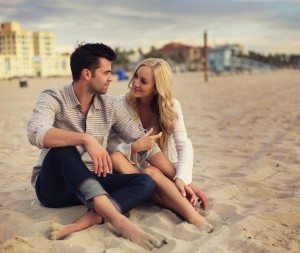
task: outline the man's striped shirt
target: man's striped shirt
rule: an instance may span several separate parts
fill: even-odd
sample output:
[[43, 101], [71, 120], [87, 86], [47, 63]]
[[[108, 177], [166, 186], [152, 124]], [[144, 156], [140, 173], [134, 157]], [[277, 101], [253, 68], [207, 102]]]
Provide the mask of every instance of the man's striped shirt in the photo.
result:
[[[43, 143], [46, 132], [52, 127], [71, 131], [91, 134], [97, 139], [99, 143], [103, 145], [111, 128], [128, 144], [136, 140], [144, 133], [131, 117], [127, 111], [116, 97], [108, 95], [102, 95], [98, 94], [94, 96], [92, 104], [86, 117], [83, 113], [80, 104], [74, 92], [72, 84], [59, 88], [54, 88], [48, 89], [42, 92], [38, 101], [35, 107], [27, 128], [28, 138], [30, 143], [42, 149], [38, 163], [33, 169], [31, 181], [32, 185], [35, 186], [36, 180], [41, 168], [44, 159], [49, 149], [43, 147]], [[93, 166], [92, 159], [83, 146], [76, 146], [81, 156], [82, 160], [89, 169], [93, 171]], [[160, 151], [159, 147], [155, 144], [148, 152], [143, 154], [144, 158], [149, 158]]]

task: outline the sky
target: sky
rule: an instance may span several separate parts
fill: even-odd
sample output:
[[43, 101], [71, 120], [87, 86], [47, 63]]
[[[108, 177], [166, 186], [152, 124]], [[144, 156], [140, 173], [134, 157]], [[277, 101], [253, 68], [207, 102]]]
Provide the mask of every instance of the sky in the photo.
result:
[[0, 22], [19, 21], [24, 29], [32, 31], [47, 31], [55, 33], [57, 51], [65, 51], [72, 52], [77, 43], [86, 42], [102, 42], [111, 46], [129, 49], [141, 48], [145, 50], [149, 49], [152, 45], [158, 48], [169, 42], [180, 42], [197, 46], [203, 45], [203, 32], [207, 29], [209, 46], [214, 46], [226, 43], [237, 43], [242, 44], [249, 50], [264, 54], [273, 53], [300, 54], [300, 0], [292, 0], [275, 1], [267, 0], [210, 0], [206, 1], [198, 0], [123, 0], [119, 1], [109, 0], [87, 0], [83, 1], [73, 0], [53, 0], [49, 1], [37, 0], [0, 0]]

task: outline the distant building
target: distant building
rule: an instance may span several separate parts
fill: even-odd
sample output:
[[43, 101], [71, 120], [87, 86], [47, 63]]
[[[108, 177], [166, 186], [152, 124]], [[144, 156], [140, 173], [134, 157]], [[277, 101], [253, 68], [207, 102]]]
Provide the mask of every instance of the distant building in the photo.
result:
[[[63, 75], [64, 76], [70, 75], [69, 59], [67, 59], [65, 54], [62, 55], [55, 52], [54, 34], [49, 32], [33, 32], [24, 30], [18, 22], [7, 22], [1, 24], [0, 35], [0, 79], [6, 78], [36, 76], [42, 77]], [[66, 65], [68, 66], [67, 68], [63, 67]]]
[[243, 46], [236, 44], [230, 44], [228, 45], [221, 45], [210, 49], [209, 52], [209, 68], [214, 72], [216, 72], [231, 71], [233, 67], [234, 56], [245, 54], [244, 53], [245, 50]]
[[243, 45], [235, 44], [227, 44], [211, 48], [210, 47], [209, 54], [209, 67], [210, 71], [217, 73], [236, 71], [242, 71], [263, 70], [269, 70], [272, 68], [268, 64], [244, 57], [247, 53], [245, 48]]
[[169, 60], [174, 70], [184, 71], [189, 70], [197, 70], [201, 69], [203, 64], [201, 63], [204, 55], [204, 52], [203, 47], [187, 45], [182, 43], [173, 43], [175, 42], [164, 45], [161, 49], [156, 50], [156, 53], [160, 55], [164, 58]]
[[42, 77], [47, 76], [51, 76], [55, 75], [56, 71], [55, 66], [56, 55], [54, 47], [54, 37], [53, 33], [47, 32], [34, 32], [33, 34], [34, 52], [34, 72], [35, 76], [40, 76]]
[[55, 67], [55, 72], [54, 76], [67, 76], [71, 75], [70, 64], [70, 54], [68, 53], [58, 53], [56, 54]]
[[[22, 30], [20, 24], [16, 22], [1, 23], [0, 38], [0, 52], [1, 60], [4, 61], [4, 65], [5, 69], [3, 69], [7, 76], [7, 77], [22, 76], [32, 76], [33, 74], [32, 62], [33, 52], [33, 41], [32, 32]], [[4, 75], [0, 72], [0, 78]]]

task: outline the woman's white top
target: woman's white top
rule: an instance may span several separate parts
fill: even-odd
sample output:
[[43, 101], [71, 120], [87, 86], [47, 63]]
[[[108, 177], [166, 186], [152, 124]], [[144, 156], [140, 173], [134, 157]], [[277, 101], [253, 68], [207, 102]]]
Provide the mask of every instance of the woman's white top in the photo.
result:
[[[167, 136], [164, 146], [164, 153], [168, 159], [172, 162], [176, 170], [176, 173], [174, 179], [179, 178], [183, 180], [188, 186], [192, 181], [193, 159], [193, 147], [191, 141], [188, 139], [185, 126], [182, 112], [180, 103], [176, 99], [172, 99], [173, 109], [176, 113], [178, 117], [174, 121], [174, 129], [173, 133]], [[143, 169], [151, 165], [144, 160], [144, 161], [136, 154], [131, 152], [131, 143], [126, 144], [112, 129], [108, 137], [107, 145], [107, 149], [109, 153], [116, 151], [123, 153], [129, 161], [136, 165], [139, 169]], [[128, 110], [132, 120], [133, 120], [139, 125], [142, 130], [146, 131], [143, 127], [140, 119], [138, 115], [128, 104], [126, 100], [126, 95], [122, 95], [117, 98], [124, 104], [122, 105]]]

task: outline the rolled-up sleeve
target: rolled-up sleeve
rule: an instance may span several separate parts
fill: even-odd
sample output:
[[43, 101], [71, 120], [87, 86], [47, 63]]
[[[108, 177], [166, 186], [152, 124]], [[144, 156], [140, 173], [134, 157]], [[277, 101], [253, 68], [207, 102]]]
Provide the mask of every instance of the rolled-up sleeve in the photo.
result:
[[50, 89], [42, 92], [37, 103], [36, 104], [33, 110], [33, 113], [27, 127], [27, 133], [28, 139], [31, 144], [40, 148], [40, 149], [44, 147], [44, 138], [48, 130], [52, 128], [55, 120], [55, 116], [57, 111], [59, 107], [59, 103], [57, 99], [56, 99], [54, 95], [55, 93], [55, 89]]

